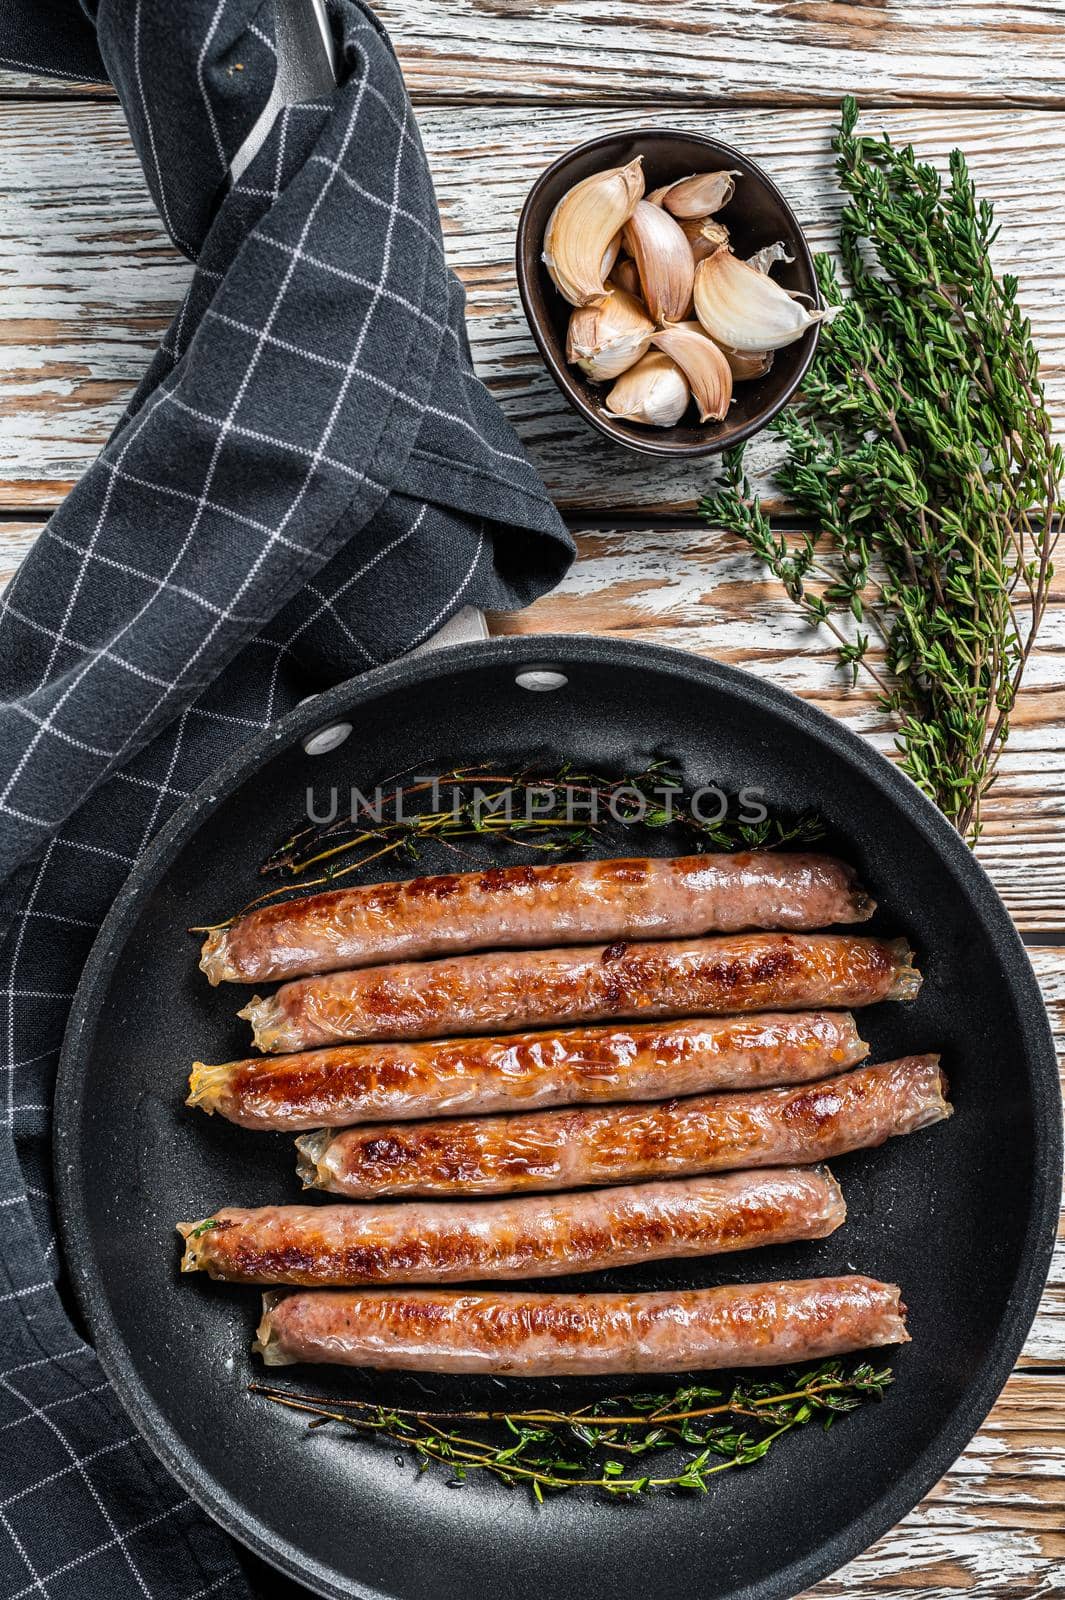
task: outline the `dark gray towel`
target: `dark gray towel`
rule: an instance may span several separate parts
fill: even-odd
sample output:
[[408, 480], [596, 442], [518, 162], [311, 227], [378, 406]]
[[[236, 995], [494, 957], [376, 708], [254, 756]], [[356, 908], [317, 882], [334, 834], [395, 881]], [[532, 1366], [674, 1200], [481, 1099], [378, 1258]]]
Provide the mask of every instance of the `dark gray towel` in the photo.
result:
[[[67, 1314], [51, 1206], [50, 1108], [56, 1056], [80, 967], [104, 912], [153, 832], [233, 747], [318, 688], [393, 657], [428, 637], [461, 606], [519, 607], [558, 581], [573, 548], [518, 441], [471, 370], [460, 287], [445, 266], [434, 194], [414, 119], [387, 36], [356, 0], [331, 0], [342, 82], [331, 95], [284, 109], [235, 187], [226, 172], [269, 96], [275, 70], [275, 0], [103, 0], [87, 7], [167, 230], [197, 266], [187, 297], [135, 397], [99, 460], [53, 517], [8, 593], [0, 619], [0, 1060], [3, 1066], [0, 1145], [0, 1430], [0, 1596], [187, 1597], [251, 1592], [233, 1546], [191, 1505], [136, 1435]], [[0, 7], [0, 59], [37, 70], [92, 71], [91, 34], [49, 32], [63, 14], [61, 0]]]

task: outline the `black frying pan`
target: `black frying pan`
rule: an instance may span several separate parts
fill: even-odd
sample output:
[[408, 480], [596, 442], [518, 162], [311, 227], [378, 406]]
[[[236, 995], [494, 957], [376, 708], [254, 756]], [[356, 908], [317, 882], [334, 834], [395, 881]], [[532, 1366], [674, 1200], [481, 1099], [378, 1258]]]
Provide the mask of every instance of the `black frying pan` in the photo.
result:
[[[761, 1600], [793, 1595], [857, 1553], [912, 1508], [972, 1437], [1014, 1364], [1036, 1309], [1055, 1235], [1061, 1163], [1060, 1104], [1052, 1043], [1038, 988], [1015, 929], [981, 869], [941, 816], [887, 761], [822, 713], [750, 676], [672, 651], [598, 639], [547, 637], [471, 645], [381, 670], [325, 694], [243, 749], [155, 840], [116, 902], [89, 961], [73, 1012], [57, 1089], [57, 1167], [65, 1248], [101, 1359], [138, 1426], [187, 1490], [251, 1548], [323, 1594], [425, 1600], [460, 1591], [469, 1600], [688, 1594]], [[910, 935], [927, 978], [916, 1004], [878, 1007], [861, 1020], [876, 1057], [941, 1048], [958, 1110], [951, 1124], [833, 1163], [850, 1207], [848, 1224], [828, 1241], [613, 1275], [613, 1282], [661, 1287], [860, 1270], [903, 1285], [914, 1342], [893, 1357], [897, 1381], [882, 1405], [863, 1408], [831, 1433], [806, 1429], [758, 1467], [718, 1478], [711, 1496], [619, 1504], [571, 1496], [536, 1507], [519, 1491], [480, 1481], [460, 1489], [396, 1463], [393, 1453], [325, 1428], [309, 1435], [298, 1417], [244, 1392], [259, 1370], [248, 1352], [258, 1295], [178, 1274], [174, 1223], [228, 1203], [263, 1203], [296, 1197], [291, 1140], [247, 1133], [183, 1107], [184, 1080], [193, 1055], [219, 1060], [247, 1052], [247, 1029], [233, 1018], [244, 991], [206, 987], [184, 928], [245, 904], [262, 854], [302, 815], [306, 786], [366, 786], [387, 775], [490, 758], [570, 757], [620, 775], [662, 752], [679, 759], [689, 782], [760, 786], [777, 807], [817, 810], [882, 903], [875, 926]], [[458, 1405], [486, 1398], [483, 1380], [390, 1378], [300, 1368], [298, 1387]], [[302, 739], [339, 718], [355, 730], [333, 753], [309, 758]], [[545, 1399], [547, 1385], [515, 1382], [491, 1390], [493, 1405]], [[522, 688], [515, 675], [545, 665], [569, 680], [548, 693]]]

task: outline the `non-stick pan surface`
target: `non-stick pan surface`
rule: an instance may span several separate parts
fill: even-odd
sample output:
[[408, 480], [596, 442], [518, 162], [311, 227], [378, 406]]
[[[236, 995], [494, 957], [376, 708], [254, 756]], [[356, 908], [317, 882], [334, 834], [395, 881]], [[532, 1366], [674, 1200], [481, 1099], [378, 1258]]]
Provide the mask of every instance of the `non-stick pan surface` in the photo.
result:
[[[1061, 1158], [1060, 1106], [1053, 1049], [1038, 989], [1018, 936], [984, 874], [944, 820], [889, 763], [820, 712], [746, 675], [674, 652], [599, 639], [545, 637], [471, 645], [375, 672], [325, 694], [243, 749], [172, 821], [136, 868], [96, 942], [74, 1008], [57, 1090], [56, 1150], [64, 1239], [76, 1286], [102, 1360], [138, 1426], [187, 1490], [247, 1545], [324, 1595], [479, 1600], [684, 1594], [766, 1600], [793, 1595], [857, 1553], [906, 1513], [961, 1451], [986, 1414], [1020, 1351], [1048, 1268], [1057, 1214]], [[189, 1062], [248, 1053], [247, 1029], [234, 1018], [245, 991], [205, 985], [186, 928], [246, 904], [261, 857], [303, 814], [308, 784], [318, 793], [485, 759], [569, 759], [621, 775], [659, 754], [678, 759], [689, 782], [762, 788], [772, 806], [819, 811], [882, 905], [873, 927], [909, 935], [926, 976], [919, 1000], [862, 1014], [874, 1060], [913, 1050], [942, 1049], [957, 1111], [952, 1123], [833, 1163], [850, 1207], [846, 1226], [823, 1242], [580, 1280], [580, 1287], [696, 1285], [857, 1270], [902, 1284], [914, 1342], [892, 1356], [896, 1381], [881, 1405], [864, 1407], [830, 1433], [808, 1428], [755, 1468], [718, 1477], [711, 1495], [624, 1504], [573, 1495], [536, 1507], [521, 1491], [479, 1480], [461, 1488], [329, 1427], [308, 1433], [299, 1417], [244, 1391], [261, 1370], [248, 1351], [259, 1302], [256, 1293], [179, 1275], [175, 1223], [229, 1203], [261, 1204], [297, 1197], [291, 1139], [248, 1133], [182, 1105]], [[303, 1368], [297, 1387], [455, 1405], [488, 1398], [484, 1380], [388, 1377]], [[301, 743], [310, 731], [343, 719], [354, 733], [333, 753], [309, 758]], [[558, 1396], [559, 1385], [510, 1383], [489, 1389], [493, 1406]], [[515, 675], [531, 667], [557, 667], [569, 681], [548, 693], [520, 687]], [[571, 1380], [566, 1398], [588, 1398], [595, 1386]]]

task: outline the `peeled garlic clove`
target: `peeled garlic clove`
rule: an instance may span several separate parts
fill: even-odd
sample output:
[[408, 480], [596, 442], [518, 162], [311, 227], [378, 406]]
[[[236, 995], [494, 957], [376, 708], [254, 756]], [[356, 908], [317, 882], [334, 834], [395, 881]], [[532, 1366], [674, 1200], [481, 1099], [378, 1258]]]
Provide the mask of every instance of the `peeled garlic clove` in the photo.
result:
[[725, 225], [709, 218], [680, 219], [680, 226], [689, 242], [696, 264], [729, 243], [729, 230]]
[[598, 305], [574, 309], [570, 317], [567, 341], [567, 360], [578, 367], [593, 381], [604, 381], [615, 378], [635, 364], [648, 349], [656, 327], [637, 300], [622, 290], [614, 290]]
[[616, 263], [611, 274], [610, 283], [611, 287], [624, 291], [638, 299], [642, 292], [638, 269], [634, 261], [630, 256], [625, 256]]
[[719, 250], [698, 264], [695, 275], [694, 300], [696, 316], [705, 330], [716, 343], [744, 352], [755, 353], [782, 348], [800, 338], [806, 330], [824, 317], [822, 310], [810, 310], [794, 299], [771, 278], [736, 258], [727, 250]]
[[701, 218], [712, 214], [728, 204], [735, 192], [735, 178], [740, 172], [719, 171], [692, 175], [668, 185], [664, 191], [654, 191], [662, 194], [661, 204], [677, 218]]
[[734, 382], [745, 381], [765, 376], [772, 367], [774, 356], [773, 351], [742, 352], [732, 348], [722, 347], [722, 351], [731, 370]]
[[671, 426], [680, 420], [687, 408], [690, 396], [687, 381], [677, 365], [664, 353], [652, 349], [621, 376], [607, 397], [604, 408], [606, 414], [617, 419], [657, 426]]
[[542, 260], [560, 293], [574, 306], [592, 304], [606, 294], [604, 279], [609, 268], [604, 266], [613, 241], [631, 215], [645, 188], [640, 157], [627, 165], [594, 174], [571, 188], [555, 206], [545, 230]]
[[732, 395], [733, 375], [725, 355], [707, 336], [698, 323], [682, 323], [656, 333], [652, 340], [653, 345], [667, 354], [680, 368], [687, 380], [699, 410], [701, 422], [723, 420], [727, 414]]
[[640, 200], [624, 228], [625, 242], [637, 266], [645, 302], [652, 318], [659, 323], [677, 322], [684, 317], [691, 302], [695, 265], [691, 247], [674, 218], [661, 208]]
[[764, 274], [768, 274], [776, 263], [782, 262], [790, 265], [794, 263], [795, 257], [790, 254], [782, 240], [762, 248], [747, 259], [747, 265]]

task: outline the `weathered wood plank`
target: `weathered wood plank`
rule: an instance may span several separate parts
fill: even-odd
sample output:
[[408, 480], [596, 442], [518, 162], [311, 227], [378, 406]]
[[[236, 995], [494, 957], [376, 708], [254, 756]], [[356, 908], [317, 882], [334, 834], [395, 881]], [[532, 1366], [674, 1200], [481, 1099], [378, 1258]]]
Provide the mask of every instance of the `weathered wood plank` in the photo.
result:
[[[53, 506], [97, 451], [181, 294], [190, 269], [165, 243], [116, 105], [0, 104], [0, 328], [5, 370], [0, 383], [0, 505], [13, 509]], [[610, 444], [587, 428], [565, 405], [541, 366], [516, 298], [512, 257], [517, 214], [531, 181], [549, 159], [592, 133], [641, 121], [710, 130], [760, 158], [794, 203], [815, 247], [828, 246], [839, 203], [831, 173], [830, 114], [816, 111], [605, 112], [462, 108], [425, 110], [420, 118], [437, 184], [450, 255], [468, 285], [471, 334], [477, 366], [526, 441], [557, 500], [568, 509], [660, 512], [691, 508], [713, 472], [710, 464], [660, 465]], [[1065, 127], [1060, 118], [1037, 112], [910, 112], [875, 114], [868, 125], [885, 126], [940, 160], [954, 141], [966, 148], [984, 192], [997, 202], [1002, 231], [997, 254], [1002, 269], [1017, 272], [1041, 347], [1053, 411], [1065, 419], [1065, 302], [1060, 292], [1056, 242], [1065, 231]], [[751, 464], [765, 477], [771, 445], [754, 446]], [[1041, 180], [1033, 178], [1032, 151], [1039, 151]]]
[[22, 560], [39, 534], [42, 524], [38, 521], [28, 521], [0, 519], [0, 594], [10, 581]]
[[[912, 103], [992, 101], [1014, 105], [1060, 105], [1065, 97], [1065, 44], [1053, 4], [967, 0], [879, 0], [872, 6], [824, 0], [782, 6], [762, 0], [692, 0], [626, 0], [606, 7], [594, 0], [554, 0], [550, 6], [523, 0], [440, 0], [429, 8], [415, 0], [380, 0], [377, 9], [391, 32], [415, 102], [500, 100], [554, 104], [564, 101], [723, 104], [837, 102], [843, 93], [860, 90], [871, 103], [903, 100]], [[11, 75], [10, 90], [84, 93], [86, 88], [31, 73]]]
[[986, 1600], [1020, 1600], [1026, 1596], [1060, 1594], [1065, 1550], [1065, 1377], [1017, 1373], [1009, 1380], [989, 1419], [951, 1470], [910, 1515], [855, 1561], [806, 1594], [822, 1600], [872, 1600], [888, 1591], [936, 1597], [962, 1592]]

